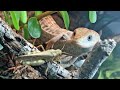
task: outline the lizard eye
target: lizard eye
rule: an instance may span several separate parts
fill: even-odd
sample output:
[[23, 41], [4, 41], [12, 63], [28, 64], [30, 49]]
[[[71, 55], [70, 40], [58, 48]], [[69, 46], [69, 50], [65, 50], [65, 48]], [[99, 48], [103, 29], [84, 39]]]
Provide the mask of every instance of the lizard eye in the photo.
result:
[[87, 39], [89, 41], [93, 40], [92, 39], [92, 35], [89, 35]]
[[74, 37], [76, 33], [77, 32], [73, 32]]

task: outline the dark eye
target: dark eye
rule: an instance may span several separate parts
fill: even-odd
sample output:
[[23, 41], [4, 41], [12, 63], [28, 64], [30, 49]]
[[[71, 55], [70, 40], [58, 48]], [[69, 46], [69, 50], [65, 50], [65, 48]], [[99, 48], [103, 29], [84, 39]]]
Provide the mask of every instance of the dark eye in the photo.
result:
[[87, 41], [91, 41], [92, 39], [92, 35], [89, 35], [87, 39], [89, 40]]
[[73, 32], [74, 37], [76, 33], [77, 32]]

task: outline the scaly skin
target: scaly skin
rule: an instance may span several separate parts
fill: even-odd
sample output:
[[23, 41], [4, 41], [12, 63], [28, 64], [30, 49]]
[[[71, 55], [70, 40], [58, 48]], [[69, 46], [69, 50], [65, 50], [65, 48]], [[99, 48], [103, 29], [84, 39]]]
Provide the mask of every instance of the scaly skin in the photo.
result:
[[42, 33], [41, 40], [42, 42], [46, 42], [47, 46], [46, 48], [48, 49], [52, 48], [57, 49], [62, 49], [63, 47], [63, 52], [69, 53], [74, 56], [78, 56], [91, 50], [92, 50], [92, 49], [96, 43], [100, 41], [100, 35], [96, 32], [93, 30], [92, 30], [85, 28], [78, 28], [73, 31], [74, 32], [70, 31], [69, 31], [65, 29], [63, 29], [57, 25], [57, 24], [52, 17], [53, 16], [48, 15], [50, 16], [47, 16], [43, 18], [39, 21], [42, 29]]
[[50, 16], [47, 16], [41, 19], [39, 22], [41, 26], [42, 30], [41, 40], [44, 42], [45, 42], [53, 38], [54, 37], [55, 37], [61, 34], [61, 33], [65, 33], [63, 34], [67, 33], [69, 36], [70, 38], [71, 36], [73, 33], [74, 32], [68, 31], [65, 29], [60, 28], [57, 24], [52, 17], [53, 16], [48, 15]]
[[[61, 65], [65, 68], [70, 66], [71, 65], [76, 61], [76, 57], [78, 57], [83, 54], [89, 52], [93, 48], [96, 43], [100, 41], [100, 37], [98, 33], [92, 30], [85, 28], [78, 28], [73, 31], [73, 32], [59, 27], [52, 17], [52, 16], [48, 15], [50, 16], [47, 16], [43, 18], [39, 21], [41, 25], [42, 30], [42, 34], [41, 38], [40, 38], [42, 42], [47, 44], [46, 49], [51, 49], [49, 48], [58, 49], [62, 49], [62, 51], [68, 53], [72, 55], [74, 57], [71, 60], [67, 61], [59, 61]], [[39, 65], [44, 62], [39, 61], [39, 58], [41, 61], [41, 55], [40, 57], [39, 53], [35, 53], [37, 54], [32, 54], [24, 56], [21, 56], [20, 59], [23, 59], [23, 64], [25, 60], [26, 61], [28, 61], [24, 63], [28, 63], [32, 65], [32, 64], [35, 65]], [[32, 63], [31, 60], [33, 60], [34, 57], [34, 61]], [[35, 64], [34, 62], [35, 60]]]

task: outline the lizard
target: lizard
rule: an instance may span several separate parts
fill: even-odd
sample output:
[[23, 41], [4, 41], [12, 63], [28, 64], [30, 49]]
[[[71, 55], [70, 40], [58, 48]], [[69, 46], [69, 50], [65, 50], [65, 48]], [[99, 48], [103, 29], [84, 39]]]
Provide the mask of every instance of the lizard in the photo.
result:
[[[45, 17], [43, 17], [40, 21], [39, 19], [40, 26], [41, 24], [42, 34], [40, 40], [46, 44], [46, 49], [51, 49], [49, 48], [58, 49], [62, 49], [62, 51], [68, 53], [72, 55], [73, 57], [70, 61], [67, 61], [67, 65], [64, 67], [68, 67], [70, 63], [71, 64], [75, 62], [75, 58], [74, 60], [73, 58], [78, 57], [83, 54], [88, 52], [92, 50], [92, 49], [96, 44], [97, 43], [101, 41], [100, 36], [96, 31], [86, 28], [83, 27], [77, 28], [73, 31], [70, 31], [60, 27], [55, 21], [52, 17], [53, 16], [49, 15]], [[62, 65], [62, 60], [61, 63]]]

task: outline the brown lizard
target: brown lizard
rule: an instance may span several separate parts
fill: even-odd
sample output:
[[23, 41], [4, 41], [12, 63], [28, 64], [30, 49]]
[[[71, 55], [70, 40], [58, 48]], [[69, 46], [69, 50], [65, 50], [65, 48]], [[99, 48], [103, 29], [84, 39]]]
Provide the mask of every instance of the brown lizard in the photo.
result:
[[63, 49], [62, 51], [70, 54], [75, 57], [81, 56], [80, 55], [85, 53], [91, 51], [95, 44], [100, 41], [100, 35], [96, 32], [93, 30], [92, 30], [85, 28], [78, 28], [73, 31], [73, 32], [62, 28], [58, 26], [54, 19], [49, 15], [50, 16], [43, 17], [39, 22], [41, 26], [42, 30], [42, 34], [41, 39], [42, 42], [46, 43], [46, 49], [54, 48], [55, 49], [60, 49], [64, 48]]

